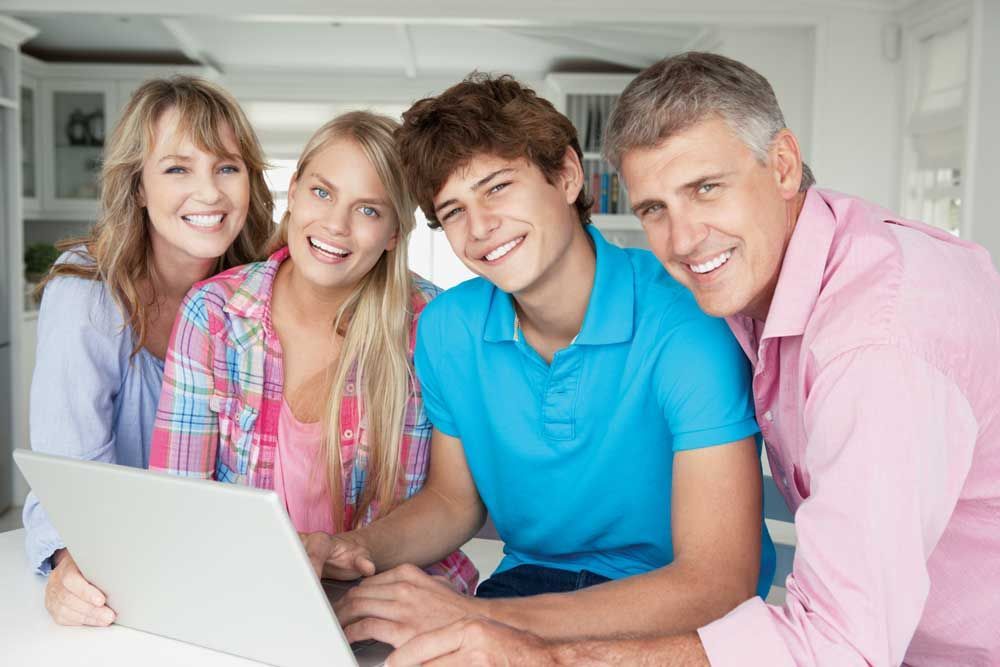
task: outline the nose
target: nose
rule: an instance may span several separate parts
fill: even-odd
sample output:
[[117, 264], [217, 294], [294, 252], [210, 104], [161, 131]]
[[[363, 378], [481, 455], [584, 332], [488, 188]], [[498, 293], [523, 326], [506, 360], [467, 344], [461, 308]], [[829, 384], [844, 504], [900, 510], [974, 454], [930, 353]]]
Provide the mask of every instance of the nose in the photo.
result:
[[333, 235], [338, 236], [345, 236], [349, 234], [350, 228], [350, 221], [352, 212], [351, 207], [342, 202], [337, 202], [328, 212], [322, 222], [323, 228]]
[[674, 257], [682, 258], [691, 255], [707, 237], [709, 232], [708, 227], [689, 216], [674, 214], [671, 218], [669, 224], [669, 248]]
[[500, 217], [486, 208], [479, 208], [474, 211], [471, 207], [468, 211], [469, 232], [475, 240], [483, 240], [488, 238], [500, 225]]
[[213, 173], [201, 175], [197, 182], [197, 189], [194, 196], [199, 202], [210, 205], [218, 203], [224, 196], [221, 189], [216, 181], [217, 175]]

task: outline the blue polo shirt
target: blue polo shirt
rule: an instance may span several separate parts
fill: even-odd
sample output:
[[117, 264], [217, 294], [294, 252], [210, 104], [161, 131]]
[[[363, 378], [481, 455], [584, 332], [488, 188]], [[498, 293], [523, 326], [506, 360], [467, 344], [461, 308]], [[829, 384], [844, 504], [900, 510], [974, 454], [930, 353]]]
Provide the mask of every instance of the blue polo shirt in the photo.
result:
[[[648, 572], [673, 561], [670, 518], [673, 453], [728, 443], [756, 434], [748, 361], [724, 322], [701, 313], [690, 293], [670, 277], [649, 251], [611, 246], [593, 226], [587, 226], [596, 248], [595, 282], [581, 331], [570, 346], [557, 352], [549, 365], [516, 331], [513, 298], [482, 278], [467, 281], [438, 296], [424, 309], [419, 320], [415, 362], [428, 418], [438, 430], [461, 440], [471, 475], [506, 547], [498, 572], [526, 563], [576, 571], [585, 569], [613, 579]], [[766, 596], [774, 571], [774, 549], [765, 529], [758, 591]]]

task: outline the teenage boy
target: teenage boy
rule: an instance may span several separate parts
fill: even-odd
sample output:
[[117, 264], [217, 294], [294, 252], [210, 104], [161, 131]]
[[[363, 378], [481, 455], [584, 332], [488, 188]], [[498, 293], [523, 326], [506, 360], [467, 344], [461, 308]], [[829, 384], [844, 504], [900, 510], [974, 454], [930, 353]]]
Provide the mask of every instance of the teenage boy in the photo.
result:
[[485, 656], [508, 655], [519, 664], [546, 665], [769, 666], [1000, 666], [1000, 393], [1000, 279], [985, 249], [848, 195], [817, 189], [767, 80], [744, 64], [713, 54], [688, 53], [665, 60], [642, 72], [623, 93], [610, 123], [605, 152], [620, 169], [654, 251], [669, 272], [692, 291], [705, 312], [725, 316], [754, 365], [754, 393], [774, 478], [795, 516], [798, 545], [784, 606], [770, 606], [755, 598], [696, 632], [651, 639], [552, 643], [489, 621], [465, 620], [417, 638], [390, 659], [392, 666], [422, 663], [464, 665]]
[[[406, 114], [397, 138], [409, 181], [431, 226], [442, 228], [460, 261], [480, 276], [437, 297], [421, 315], [415, 361], [426, 409], [434, 428], [430, 471], [424, 490], [385, 519], [340, 538], [318, 535], [309, 540], [309, 551], [329, 576], [348, 577], [379, 570], [338, 604], [337, 613], [351, 641], [374, 638], [395, 644], [474, 613], [553, 637], [644, 634], [697, 628], [757, 593], [766, 595], [774, 571], [773, 548], [762, 526], [761, 476], [747, 362], [724, 322], [705, 316], [685, 289], [665, 273], [651, 252], [613, 247], [587, 222], [591, 205], [584, 191], [580, 149], [573, 125], [550, 104], [509, 77], [473, 76], [436, 97], [417, 102]], [[473, 598], [460, 596], [411, 565], [434, 562], [467, 541], [481, 526], [488, 510], [505, 545], [506, 558]]]

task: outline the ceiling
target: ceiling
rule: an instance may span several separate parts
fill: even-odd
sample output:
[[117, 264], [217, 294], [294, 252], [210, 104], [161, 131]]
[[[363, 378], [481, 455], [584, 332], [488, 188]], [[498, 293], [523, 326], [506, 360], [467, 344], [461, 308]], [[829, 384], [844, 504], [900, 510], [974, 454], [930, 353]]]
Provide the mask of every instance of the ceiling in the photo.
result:
[[45, 61], [205, 64], [222, 72], [234, 70], [348, 71], [355, 74], [390, 74], [411, 77], [444, 75], [473, 69], [527, 73], [562, 71], [636, 71], [669, 54], [700, 46], [712, 32], [710, 26], [695, 24], [536, 24], [526, 25], [383, 22], [307, 20], [285, 18], [194, 16], [178, 17], [120, 14], [79, 14], [19, 12], [15, 17], [39, 29], [39, 35], [24, 45], [23, 51]]

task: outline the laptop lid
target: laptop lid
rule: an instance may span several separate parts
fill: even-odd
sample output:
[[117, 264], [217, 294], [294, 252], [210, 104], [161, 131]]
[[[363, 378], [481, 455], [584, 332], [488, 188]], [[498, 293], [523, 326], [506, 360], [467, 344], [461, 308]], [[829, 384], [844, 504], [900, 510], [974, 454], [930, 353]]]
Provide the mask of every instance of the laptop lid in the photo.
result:
[[[130, 467], [65, 458], [19, 449], [13, 457], [86, 577], [105, 593], [120, 625], [277, 665], [358, 665], [297, 535], [275, 492], [201, 480], [186, 479]], [[363, 664], [379, 664], [386, 651], [370, 651]]]

